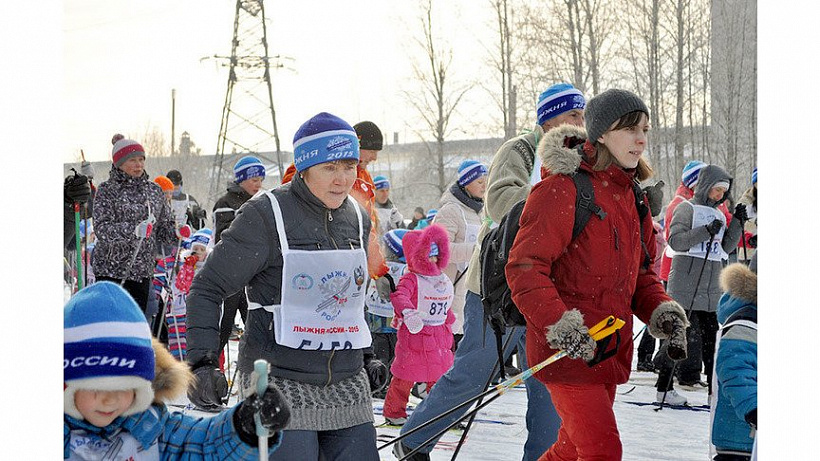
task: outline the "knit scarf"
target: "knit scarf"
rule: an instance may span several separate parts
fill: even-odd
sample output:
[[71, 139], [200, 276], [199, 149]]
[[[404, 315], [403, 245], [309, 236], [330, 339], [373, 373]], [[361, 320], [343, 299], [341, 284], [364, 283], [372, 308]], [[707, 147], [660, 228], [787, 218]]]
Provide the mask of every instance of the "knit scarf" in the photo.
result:
[[456, 199], [460, 201], [460, 202], [473, 210], [477, 213], [480, 213], [483, 207], [483, 199], [475, 198], [470, 195], [456, 182], [451, 185], [450, 191]]

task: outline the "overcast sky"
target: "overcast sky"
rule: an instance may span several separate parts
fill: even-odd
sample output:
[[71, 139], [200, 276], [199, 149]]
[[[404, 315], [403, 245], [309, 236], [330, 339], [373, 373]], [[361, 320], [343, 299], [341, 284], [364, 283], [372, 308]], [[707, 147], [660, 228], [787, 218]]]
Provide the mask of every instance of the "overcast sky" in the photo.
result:
[[[65, 120], [63, 126], [62, 161], [77, 161], [80, 148], [91, 161], [109, 159], [112, 134], [119, 132], [137, 137], [155, 125], [171, 137], [171, 88], [176, 88], [175, 130], [177, 139], [184, 130], [205, 154], [214, 154], [227, 84], [228, 69], [207, 56], [229, 56], [236, 2], [229, 0], [69, 0], [64, 3], [63, 27]], [[319, 111], [329, 111], [353, 124], [366, 118], [377, 123], [385, 133], [400, 132], [400, 140], [418, 141], [412, 132], [415, 116], [401, 92], [415, 88], [408, 55], [418, 50], [411, 38], [420, 31], [416, 1], [351, 0], [266, 1], [270, 54], [290, 57], [280, 62], [287, 67], [273, 71], [273, 93], [282, 150], [291, 150], [292, 135], [301, 123]], [[493, 41], [492, 10], [487, 0], [458, 1], [441, 6], [446, 12], [440, 20], [447, 39], [457, 51], [454, 66], [454, 82], [478, 79], [486, 54], [484, 43]], [[463, 106], [468, 112], [471, 104], [487, 107], [486, 91], [474, 90]], [[468, 127], [465, 135], [479, 134]]]

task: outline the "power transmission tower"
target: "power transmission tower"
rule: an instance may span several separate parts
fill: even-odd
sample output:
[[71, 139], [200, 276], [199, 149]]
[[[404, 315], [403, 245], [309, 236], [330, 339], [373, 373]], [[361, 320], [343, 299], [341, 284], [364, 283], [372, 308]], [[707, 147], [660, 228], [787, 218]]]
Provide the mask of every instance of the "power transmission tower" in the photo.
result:
[[232, 43], [231, 56], [213, 56], [226, 62], [222, 64], [229, 67], [228, 83], [217, 144], [217, 150], [212, 168], [209, 201], [215, 199], [223, 190], [223, 178], [233, 178], [232, 167], [236, 159], [245, 155], [254, 155], [265, 163], [278, 165], [280, 181], [283, 174], [282, 160], [271, 86], [270, 67], [283, 67], [279, 63], [270, 64], [279, 56], [269, 57], [265, 14], [263, 0], [237, 0]]

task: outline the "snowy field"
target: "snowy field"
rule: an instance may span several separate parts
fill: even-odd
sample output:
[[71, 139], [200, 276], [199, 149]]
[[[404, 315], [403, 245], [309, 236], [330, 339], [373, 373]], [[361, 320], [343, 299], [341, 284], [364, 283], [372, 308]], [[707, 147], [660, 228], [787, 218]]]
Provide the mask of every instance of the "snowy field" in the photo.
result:
[[[665, 408], [661, 411], [655, 411], [652, 405], [640, 406], [630, 402], [649, 403], [655, 400], [655, 373], [633, 371], [629, 383], [619, 386], [614, 406], [623, 445], [623, 461], [693, 461], [709, 459], [709, 412]], [[524, 416], [526, 409], [526, 390], [521, 386], [510, 391], [480, 411], [458, 456], [460, 460], [482, 460], [493, 461], [521, 459], [526, 435]], [[462, 431], [450, 430], [441, 440], [431, 454], [431, 460], [450, 460]], [[689, 391], [678, 389], [681, 394], [686, 396], [692, 406], [707, 405], [707, 390]], [[209, 417], [209, 414], [182, 408], [189, 402], [183, 397], [170, 409]], [[399, 429], [394, 426], [376, 428], [380, 439], [398, 435]], [[383, 400], [373, 399], [376, 426], [382, 425], [384, 421], [381, 415]], [[380, 460], [396, 460], [391, 452], [392, 446], [380, 451]], [[231, 361], [236, 360], [238, 341], [229, 341]], [[635, 333], [643, 326], [636, 319]], [[419, 401], [411, 396], [411, 407]], [[236, 397], [232, 397], [230, 404], [236, 404]]]

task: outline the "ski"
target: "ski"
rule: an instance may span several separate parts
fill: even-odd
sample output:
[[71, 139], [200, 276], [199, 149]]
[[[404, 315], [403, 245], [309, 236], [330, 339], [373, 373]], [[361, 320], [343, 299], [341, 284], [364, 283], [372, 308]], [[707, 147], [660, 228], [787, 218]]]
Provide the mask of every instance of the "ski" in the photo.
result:
[[635, 390], [637, 386], [634, 385], [630, 388], [622, 392], [617, 392], [618, 395], [627, 395], [634, 391]]
[[[664, 403], [664, 408], [679, 410], [687, 410], [699, 412], [709, 412], [711, 408], [707, 405], [671, 405], [668, 403]], [[660, 404], [657, 402], [647, 402], [627, 401], [623, 401], [622, 403], [640, 406], [647, 406], [660, 407]]]

